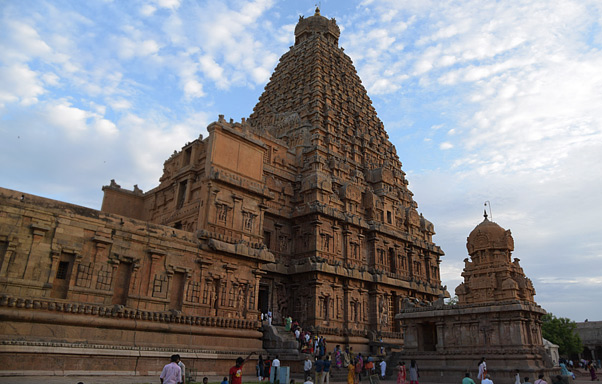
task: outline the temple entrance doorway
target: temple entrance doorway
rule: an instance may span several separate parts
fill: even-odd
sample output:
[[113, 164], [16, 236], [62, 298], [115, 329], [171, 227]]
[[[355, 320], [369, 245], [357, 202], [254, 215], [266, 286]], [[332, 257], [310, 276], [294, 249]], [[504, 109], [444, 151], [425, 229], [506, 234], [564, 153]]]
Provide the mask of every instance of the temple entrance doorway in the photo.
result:
[[422, 324], [421, 328], [422, 338], [422, 351], [436, 351], [437, 336], [436, 331], [436, 324], [431, 322]]
[[258, 308], [261, 313], [267, 313], [269, 308], [269, 286], [266, 284], [260, 284], [258, 298]]

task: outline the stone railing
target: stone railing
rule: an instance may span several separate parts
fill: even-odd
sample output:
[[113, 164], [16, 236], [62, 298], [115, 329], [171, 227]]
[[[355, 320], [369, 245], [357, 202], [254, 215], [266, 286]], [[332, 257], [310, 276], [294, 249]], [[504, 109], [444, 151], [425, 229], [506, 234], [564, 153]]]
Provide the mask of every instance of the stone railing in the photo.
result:
[[404, 313], [425, 312], [435, 310], [453, 310], [471, 308], [476, 308], [496, 306], [513, 305], [520, 304], [530, 308], [542, 309], [538, 304], [532, 302], [520, 300], [508, 300], [510, 301], [492, 302], [485, 303], [463, 304], [452, 304], [454, 305], [441, 304], [439, 305], [426, 302], [423, 304], [417, 304], [416, 306], [404, 307], [403, 306], [399, 313]]

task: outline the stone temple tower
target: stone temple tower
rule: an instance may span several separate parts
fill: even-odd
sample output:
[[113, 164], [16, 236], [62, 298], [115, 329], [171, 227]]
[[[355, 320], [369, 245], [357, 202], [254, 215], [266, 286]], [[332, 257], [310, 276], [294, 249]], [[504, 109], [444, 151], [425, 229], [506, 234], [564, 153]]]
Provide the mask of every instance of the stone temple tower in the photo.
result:
[[23, 372], [24, 361], [38, 372], [53, 371], [58, 361], [66, 372], [116, 370], [153, 375], [162, 358], [155, 352], [181, 353], [190, 368], [197, 364], [217, 374], [230, 368], [233, 354], [246, 356], [249, 352], [272, 348], [276, 329], [260, 323], [260, 313], [273, 312], [276, 326], [289, 314], [305, 329], [326, 337], [330, 345], [347, 345], [364, 354], [378, 345], [399, 346], [404, 342], [401, 324], [394, 319], [404, 300], [432, 302], [446, 293], [441, 284], [439, 265], [444, 252], [433, 242], [434, 226], [418, 212], [399, 159], [349, 57], [338, 44], [340, 30], [334, 19], [327, 19], [317, 10], [313, 16], [298, 19], [294, 45], [283, 55], [250, 117], [237, 122], [220, 117], [207, 127], [208, 136], [190, 141], [166, 160], [157, 186], [147, 191], [122, 188], [115, 180], [103, 187], [104, 195], [100, 212], [19, 192], [0, 189], [0, 279], [4, 290], [0, 297], [1, 335], [6, 344], [0, 353], [6, 363], [3, 370]]
[[[208, 250], [202, 261], [203, 272], [222, 262], [238, 265], [237, 275], [245, 275], [240, 256], [243, 249], [251, 252], [242, 259], [258, 261], [252, 276], [233, 284], [227, 275], [215, 271], [209, 274], [192, 271], [190, 281], [199, 281], [201, 298], [209, 290], [207, 305], [210, 313], [238, 317], [244, 314], [257, 317], [259, 311], [273, 311], [276, 322], [289, 314], [305, 327], [325, 335], [333, 342], [366, 348], [370, 340], [381, 339], [399, 345], [402, 341], [401, 330], [393, 318], [404, 298], [432, 301], [443, 293], [438, 266], [443, 252], [432, 240], [435, 227], [418, 212], [396, 152], [349, 57], [338, 44], [340, 30], [335, 20], [326, 18], [317, 9], [313, 16], [300, 18], [295, 30], [295, 43], [281, 58], [249, 118], [240, 122], [227, 121], [222, 117], [208, 127], [209, 137], [189, 143], [167, 160], [160, 185], [147, 193], [126, 191], [114, 185], [104, 187], [103, 211], [121, 214], [196, 233], [202, 248]], [[228, 304], [246, 302], [243, 313]], [[231, 290], [242, 298], [229, 299]]]
[[521, 300], [529, 302], [534, 302], [535, 291], [531, 280], [527, 278], [519, 264], [519, 259], [511, 260], [511, 254], [514, 249], [514, 242], [510, 230], [505, 230], [496, 223], [489, 221], [485, 212], [485, 218], [483, 222], [476, 226], [467, 239], [467, 248], [471, 261], [464, 259], [465, 267], [462, 275], [465, 281], [458, 286], [455, 291], [460, 304], [473, 304], [511, 300]]

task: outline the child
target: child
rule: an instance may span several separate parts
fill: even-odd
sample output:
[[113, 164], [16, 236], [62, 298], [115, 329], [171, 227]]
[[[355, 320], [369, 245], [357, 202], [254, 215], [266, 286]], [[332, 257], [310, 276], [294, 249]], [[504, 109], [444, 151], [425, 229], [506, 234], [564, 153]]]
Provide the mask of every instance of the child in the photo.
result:
[[227, 377], [223, 377], [223, 379], [221, 383], [222, 384], [228, 384], [228, 379]]

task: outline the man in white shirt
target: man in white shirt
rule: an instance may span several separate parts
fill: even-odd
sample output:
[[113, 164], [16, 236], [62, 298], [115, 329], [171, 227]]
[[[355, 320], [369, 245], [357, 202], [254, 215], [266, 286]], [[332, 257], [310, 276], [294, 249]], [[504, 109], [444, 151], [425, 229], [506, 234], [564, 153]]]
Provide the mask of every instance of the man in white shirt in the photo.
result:
[[483, 380], [482, 379], [481, 384], [494, 384], [492, 380], [491, 381], [490, 376], [488, 373]]
[[311, 377], [311, 370], [313, 365], [308, 355], [306, 358], [304, 362], [304, 373], [306, 378]]
[[177, 363], [178, 359], [178, 355], [172, 355], [170, 359], [170, 363], [164, 366], [160, 378], [161, 384], [177, 384], [181, 381], [182, 374], [181, 370]]
[[306, 379], [306, 381], [302, 384], [313, 384], [313, 382], [311, 380], [311, 376], [307, 376]]
[[179, 383], [185, 384], [185, 366], [181, 359], [180, 355], [178, 353], [177, 357], [178, 359], [177, 363], [181, 370], [181, 378], [179, 381]]
[[274, 369], [274, 383], [279, 382], [279, 372], [280, 362], [279, 357], [277, 354], [276, 357], [273, 359], [271, 367]]
[[380, 363], [381, 375], [381, 379], [383, 380], [385, 379], [386, 369], [387, 364], [386, 364], [385, 360], [382, 360]]

